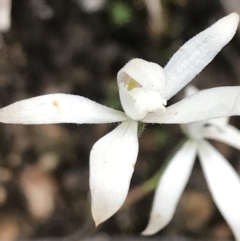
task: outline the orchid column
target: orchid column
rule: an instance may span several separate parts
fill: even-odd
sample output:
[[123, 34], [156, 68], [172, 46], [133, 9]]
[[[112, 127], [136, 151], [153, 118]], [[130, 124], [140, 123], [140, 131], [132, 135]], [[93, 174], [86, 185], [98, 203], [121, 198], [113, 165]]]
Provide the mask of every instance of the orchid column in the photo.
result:
[[[204, 114], [205, 98], [206, 94], [200, 92], [193, 99], [181, 101], [171, 107], [166, 107], [167, 101], [193, 79], [205, 66], [209, 64], [221, 49], [231, 40], [235, 33], [239, 22], [239, 15], [233, 13], [219, 21], [184, 44], [172, 58], [164, 69], [158, 65], [141, 59], [134, 59], [129, 62], [118, 72], [117, 79], [121, 103], [125, 112], [114, 110], [83, 97], [66, 94], [51, 94], [20, 101], [0, 109], [0, 122], [15, 124], [37, 124], [70, 123], [84, 124], [122, 122], [118, 127], [95, 143], [90, 154], [90, 184], [92, 203], [92, 212], [96, 225], [111, 217], [122, 205], [126, 198], [138, 153], [138, 135], [137, 130], [138, 122], [161, 123], [182, 123], [236, 114], [240, 116], [240, 98], [238, 98], [240, 87], [230, 87], [226, 90], [210, 90], [206, 95], [210, 95], [208, 106], [214, 110]], [[220, 110], [219, 102], [225, 107]], [[195, 106], [199, 106], [199, 111]]]

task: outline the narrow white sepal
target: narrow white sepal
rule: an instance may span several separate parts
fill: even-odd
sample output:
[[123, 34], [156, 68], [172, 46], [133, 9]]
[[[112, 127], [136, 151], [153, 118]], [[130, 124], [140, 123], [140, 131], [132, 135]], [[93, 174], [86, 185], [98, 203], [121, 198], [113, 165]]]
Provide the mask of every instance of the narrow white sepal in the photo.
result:
[[240, 212], [239, 214], [240, 206], [240, 179], [237, 173], [224, 157], [212, 146], [206, 141], [202, 141], [199, 147], [199, 156], [205, 177], [213, 198], [219, 210], [229, 225], [237, 241], [240, 241]]
[[127, 119], [126, 115], [122, 112], [112, 109], [80, 96], [65, 94], [50, 94], [19, 101], [14, 103], [1, 109], [0, 110], [0, 122], [4, 123], [17, 124], [40, 124], [63, 123], [76, 123], [80, 124], [87, 123], [107, 123], [123, 121]]
[[124, 202], [126, 198], [138, 153], [138, 143], [137, 130], [138, 122], [128, 120], [124, 122], [111, 132], [96, 142], [93, 147], [90, 154], [90, 185], [92, 204], [92, 213], [96, 226], [111, 217], [116, 212], [117, 212]]
[[233, 13], [221, 19], [217, 22], [208, 28], [191, 39], [180, 48], [173, 56], [168, 63], [164, 69], [167, 81], [165, 91], [162, 97], [167, 100], [173, 96], [194, 78], [197, 74], [201, 72], [203, 68], [209, 64], [217, 54], [232, 38], [236, 32], [238, 26], [239, 18], [239, 14]]
[[203, 134], [204, 138], [207, 138], [215, 140], [222, 142], [239, 150], [240, 150], [240, 131], [236, 128], [235, 127], [230, 125], [226, 125], [223, 129], [219, 129], [215, 127], [211, 126], [206, 126], [208, 127], [203, 128]]
[[147, 228], [141, 233], [144, 235], [151, 235], [157, 232], [166, 226], [171, 220], [174, 214], [177, 205], [185, 187], [191, 173], [192, 169], [196, 156], [197, 142], [189, 140], [180, 148], [169, 163], [164, 171], [162, 176], [159, 181], [156, 191], [154, 199], [149, 222]]
[[182, 100], [166, 108], [164, 112], [155, 113], [149, 114], [143, 119], [143, 122], [150, 123], [177, 123], [181, 124], [200, 121], [217, 118], [238, 115], [240, 115], [240, 87], [219, 87], [200, 91], [196, 94]]

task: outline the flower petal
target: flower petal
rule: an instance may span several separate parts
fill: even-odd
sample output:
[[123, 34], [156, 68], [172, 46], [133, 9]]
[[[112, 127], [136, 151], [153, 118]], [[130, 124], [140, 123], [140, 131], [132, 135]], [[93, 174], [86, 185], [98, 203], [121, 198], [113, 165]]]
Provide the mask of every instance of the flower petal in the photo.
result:
[[205, 138], [207, 138], [215, 140], [220, 141], [229, 145], [235, 148], [240, 150], [240, 131], [236, 128], [235, 127], [230, 125], [226, 125], [222, 130], [212, 126], [208, 126], [204, 128], [203, 129], [203, 134]]
[[201, 91], [196, 94], [182, 100], [171, 106], [166, 108], [164, 112], [154, 113], [148, 114], [143, 120], [143, 122], [150, 123], [177, 123], [181, 124], [200, 121], [216, 118], [229, 116], [240, 115], [240, 87], [219, 87]]
[[126, 121], [121, 124], [114, 130], [95, 143], [90, 154], [90, 186], [92, 201], [92, 213], [94, 220], [97, 225], [111, 217], [122, 205], [126, 198], [128, 192], [131, 179], [138, 153], [137, 121]]
[[239, 20], [239, 14], [233, 13], [221, 19], [210, 27], [204, 31], [194, 37], [182, 46], [173, 56], [164, 69], [166, 75], [167, 81], [165, 91], [162, 97], [167, 100], [173, 96], [195, 77], [197, 74], [201, 72], [204, 67], [208, 65], [221, 49], [231, 40], [235, 33], [237, 29]]
[[120, 69], [117, 75], [117, 79], [118, 83], [123, 83], [129, 87], [127, 88], [132, 87], [128, 85], [132, 83], [128, 80], [134, 79], [137, 83], [138, 84], [146, 89], [160, 92], [162, 94], [165, 87], [166, 81], [165, 73], [164, 72], [163, 68], [159, 65], [155, 63], [151, 62], [141, 59], [135, 58], [137, 59], [133, 59], [126, 64], [122, 69]]
[[231, 228], [236, 240], [240, 240], [240, 216], [239, 212], [240, 206], [240, 179], [237, 173], [223, 156], [212, 146], [206, 141], [202, 141], [199, 147], [199, 156], [205, 177], [213, 198], [219, 210]]
[[85, 123], [107, 123], [123, 121], [127, 119], [126, 115], [122, 112], [109, 108], [83, 97], [74, 95], [64, 94], [49, 94], [28, 99], [16, 102], [10, 105], [0, 109], [0, 122], [4, 123], [19, 124], [40, 124], [63, 123], [76, 123], [80, 124]]
[[158, 187], [157, 187], [154, 199], [153, 206], [151, 211], [150, 220], [146, 229], [141, 233], [144, 235], [151, 235], [157, 232], [167, 225], [171, 220], [174, 214], [176, 207], [185, 187], [191, 173], [194, 162], [196, 156], [197, 142], [193, 141], [187, 141], [177, 152], [167, 166], [162, 176], [159, 181]]

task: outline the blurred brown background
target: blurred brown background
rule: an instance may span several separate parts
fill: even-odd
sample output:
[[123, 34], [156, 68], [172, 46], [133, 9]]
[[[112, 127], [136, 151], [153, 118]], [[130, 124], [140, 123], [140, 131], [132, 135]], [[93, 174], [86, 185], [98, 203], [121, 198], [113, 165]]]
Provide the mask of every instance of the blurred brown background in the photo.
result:
[[[131, 58], [137, 57], [165, 65], [175, 51], [186, 41], [222, 17], [233, 11], [240, 13], [240, 4], [238, 0], [124, 0], [12, 0], [12, 22], [10, 30], [2, 35], [0, 53], [0, 105], [4, 106], [15, 101], [43, 94], [60, 92], [81, 95], [114, 108], [121, 109], [116, 82], [117, 71]], [[124, 208], [97, 229], [94, 226], [90, 210], [89, 179], [89, 153], [93, 144], [101, 137], [115, 127], [111, 124], [103, 125], [40, 125], [36, 126], [6, 125], [0, 124], [0, 241], [45, 239], [50, 241], [54, 238], [73, 241], [96, 236], [96, 240], [106, 237], [129, 235], [137, 237], [147, 224], [153, 193], [149, 194]], [[212, 201], [198, 162], [196, 162], [193, 173], [173, 220], [165, 229], [155, 235], [155, 238], [178, 236], [177, 240], [184, 236], [201, 239], [232, 239], [231, 232]], [[140, 138], [140, 151], [131, 185], [132, 189], [149, 179], [163, 164], [184, 136], [178, 125], [149, 125]], [[238, 32], [231, 43], [225, 47], [214, 60], [192, 83], [201, 88], [232, 85], [240, 85], [240, 44]], [[235, 168], [240, 172], [240, 153], [224, 144], [214, 143]], [[171, 104], [182, 98], [182, 91], [167, 104]], [[230, 121], [240, 128], [239, 118], [235, 117]]]

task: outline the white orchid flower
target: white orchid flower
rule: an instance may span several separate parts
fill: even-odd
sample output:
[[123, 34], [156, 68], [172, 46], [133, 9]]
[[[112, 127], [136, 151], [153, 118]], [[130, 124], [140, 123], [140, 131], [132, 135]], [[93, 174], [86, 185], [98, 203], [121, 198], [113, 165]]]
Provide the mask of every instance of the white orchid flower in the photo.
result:
[[[207, 183], [213, 198], [219, 210], [229, 225], [236, 239], [240, 241], [240, 213], [238, 212], [240, 205], [240, 178], [235, 170], [223, 156], [210, 143], [205, 140], [206, 138], [214, 140], [220, 141], [240, 150], [240, 131], [228, 123], [228, 118], [220, 118], [201, 122], [182, 125], [182, 129], [188, 137], [188, 139], [175, 154], [168, 164], [162, 176], [159, 181], [156, 191], [151, 212], [150, 219], [147, 227], [142, 234], [147, 235], [151, 235], [157, 232], [166, 226], [172, 219], [177, 205], [192, 171], [193, 165], [197, 155], [198, 155]], [[196, 92], [196, 88], [190, 87], [187, 92]]]
[[[193, 38], [183, 45], [180, 49], [172, 58], [164, 69], [158, 65], [141, 59], [133, 59], [128, 63], [118, 72], [117, 79], [121, 103], [125, 113], [109, 108], [83, 97], [65, 94], [51, 94], [20, 101], [3, 108], [0, 111], [0, 122], [4, 123], [23, 124], [77, 123], [78, 124], [122, 122], [118, 127], [95, 143], [90, 154], [90, 186], [92, 202], [92, 212], [96, 225], [104, 221], [113, 215], [122, 205], [127, 195], [131, 179], [138, 153], [138, 140], [137, 133], [138, 121], [144, 121], [148, 114], [157, 112], [157, 117], [167, 113], [166, 102], [169, 99], [194, 78], [205, 66], [209, 64], [219, 51], [231, 40], [235, 33], [239, 22], [239, 16], [235, 13], [223, 18], [210, 27]], [[232, 112], [226, 110], [227, 114], [232, 114]], [[212, 117], [220, 114], [216, 112]]]

